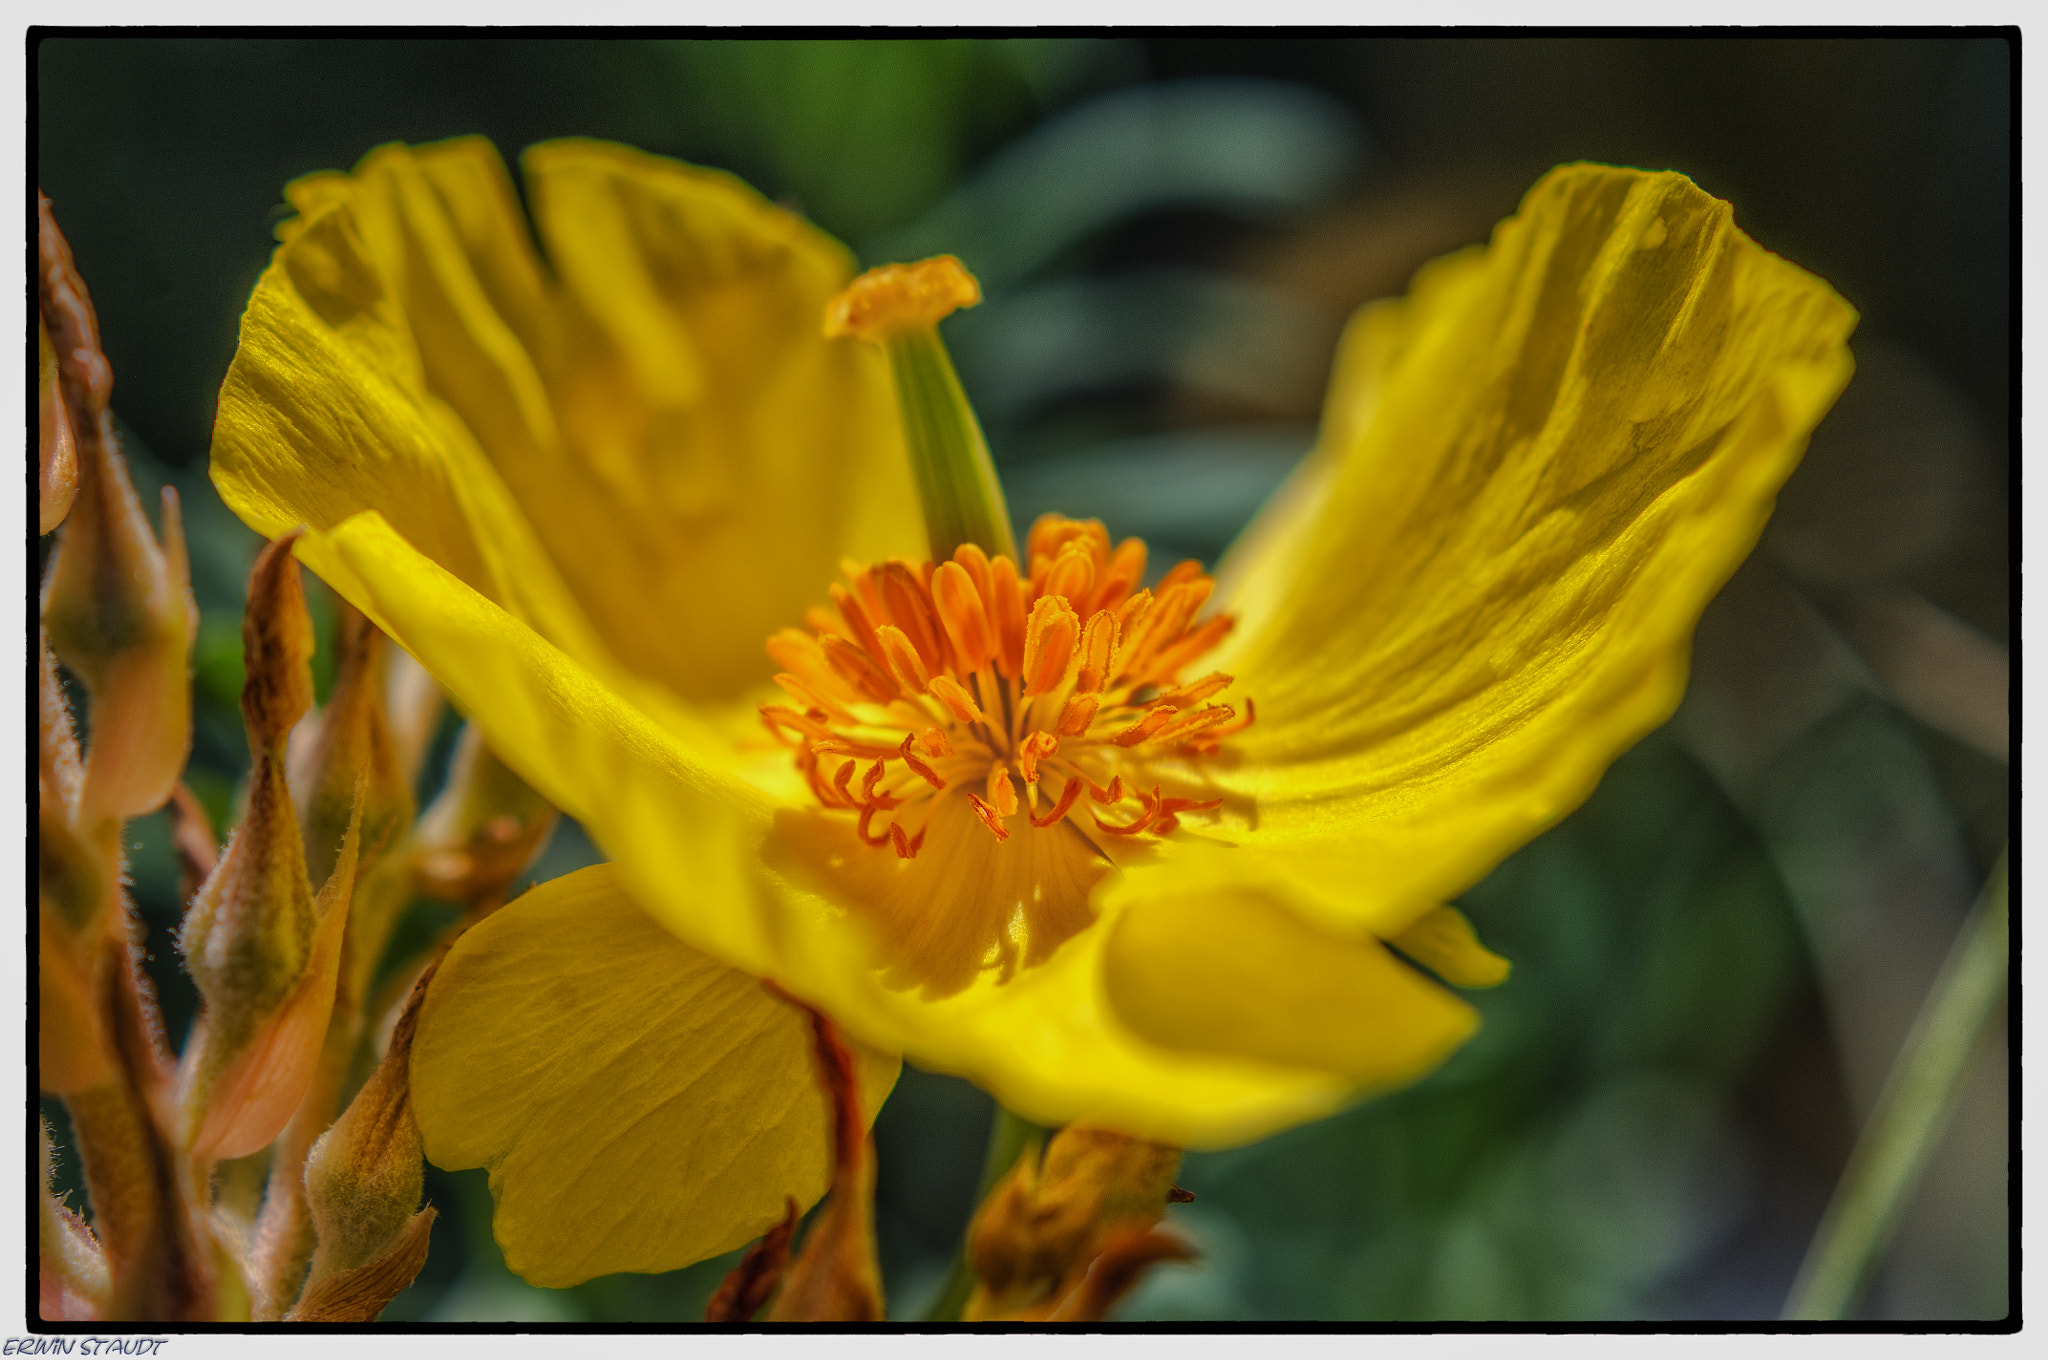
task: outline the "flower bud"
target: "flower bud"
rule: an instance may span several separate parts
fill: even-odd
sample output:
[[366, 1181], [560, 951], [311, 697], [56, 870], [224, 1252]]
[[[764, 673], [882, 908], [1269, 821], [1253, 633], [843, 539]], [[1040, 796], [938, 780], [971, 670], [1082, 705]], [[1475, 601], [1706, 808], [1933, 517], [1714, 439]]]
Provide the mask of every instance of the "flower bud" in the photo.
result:
[[72, 435], [78, 467], [77, 491], [43, 586], [43, 615], [55, 654], [85, 683], [91, 697], [91, 740], [82, 799], [82, 819], [136, 816], [162, 805], [183, 769], [191, 740], [189, 658], [196, 627], [176, 492], [163, 492], [162, 543], [151, 532], [118, 450], [107, 405], [112, 374], [100, 349], [91, 305], [44, 198], [41, 203], [38, 285], [42, 315], [50, 335], [59, 377], [59, 395]]
[[339, 653], [334, 684], [308, 740], [294, 745], [290, 775], [302, 824], [309, 879], [320, 879], [331, 872], [360, 786], [362, 799], [361, 860], [340, 984], [340, 1005], [350, 1006], [369, 986], [392, 930], [412, 895], [409, 866], [401, 852], [415, 817], [411, 777], [402, 766], [387, 720], [383, 663], [389, 650], [385, 637], [359, 610], [339, 601]]
[[488, 908], [502, 903], [509, 888], [543, 846], [555, 822], [556, 810], [497, 758], [474, 725], [463, 731], [451, 762], [446, 786], [415, 827], [413, 860], [416, 888], [421, 894]]
[[413, 1215], [395, 1241], [385, 1251], [363, 1266], [330, 1274], [309, 1285], [285, 1320], [295, 1322], [363, 1323], [375, 1321], [392, 1299], [414, 1281], [425, 1261], [436, 1210], [430, 1206]]
[[432, 968], [418, 981], [392, 1033], [386, 1055], [342, 1115], [312, 1147], [305, 1166], [304, 1185], [318, 1240], [308, 1279], [309, 1287], [328, 1275], [367, 1265], [398, 1239], [417, 1209], [423, 1192], [423, 1150], [409, 1095], [409, 1058], [420, 1003], [432, 974]]
[[969, 1230], [968, 1252], [978, 1283], [964, 1316], [968, 1320], [1021, 1320], [1102, 1315], [1152, 1261], [1187, 1255], [1177, 1240], [1150, 1232], [1165, 1212], [1180, 1151], [1105, 1130], [1070, 1126], [1054, 1136], [1040, 1160], [1028, 1151], [982, 1204]]
[[241, 701], [254, 760], [246, 812], [185, 917], [178, 943], [205, 1005], [186, 1058], [184, 1105], [191, 1153], [199, 1159], [245, 1156], [267, 1144], [290, 1118], [311, 1079], [332, 1010], [343, 934], [355, 872], [360, 813], [348, 828], [337, 862], [316, 902], [310, 889], [302, 843], [285, 773], [285, 738], [311, 702], [311, 629], [288, 536], [268, 544], [253, 569], [244, 626], [246, 680]]
[[412, 823], [416, 812], [410, 781], [402, 770], [387, 721], [382, 673], [387, 639], [363, 614], [344, 600], [338, 600], [339, 643], [334, 682], [311, 739], [295, 754], [290, 771], [304, 836], [309, 877], [320, 880], [331, 872], [352, 810], [358, 783], [363, 784], [362, 860], [365, 870], [393, 847]]

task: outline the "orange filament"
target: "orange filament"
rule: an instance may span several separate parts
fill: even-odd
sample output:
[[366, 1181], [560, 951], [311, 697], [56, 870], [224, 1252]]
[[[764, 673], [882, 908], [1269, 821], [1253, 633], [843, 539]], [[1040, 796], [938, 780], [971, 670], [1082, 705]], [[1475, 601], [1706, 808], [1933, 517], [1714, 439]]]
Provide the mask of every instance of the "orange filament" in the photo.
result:
[[[1154, 760], [1175, 758], [1171, 780], [1187, 780], [1187, 758], [1210, 755], [1255, 719], [1252, 703], [1216, 702], [1234, 681], [1218, 670], [1184, 681], [1181, 674], [1220, 643], [1234, 623], [1228, 614], [1201, 618], [1214, 583], [1195, 561], [1176, 564], [1151, 591], [1139, 588], [1147, 557], [1144, 542], [1131, 538], [1113, 547], [1101, 523], [1042, 516], [1026, 541], [1027, 575], [1015, 560], [965, 544], [945, 563], [845, 563], [845, 583], [830, 586], [831, 609], [807, 610], [804, 629], [782, 628], [766, 643], [789, 703], [765, 705], [760, 714], [770, 734], [793, 750], [797, 768], [821, 806], [854, 816], [860, 839], [908, 860], [920, 853], [935, 797], [961, 797], [1000, 843], [1028, 800], [1032, 827], [1073, 824], [1083, 795], [1106, 811], [1135, 798], [1136, 817], [1089, 818], [1096, 836], [1172, 835], [1184, 814], [1214, 812], [1222, 803], [1168, 792], [1150, 774]], [[1059, 781], [1059, 797], [1048, 806], [1039, 787], [1050, 774]]]

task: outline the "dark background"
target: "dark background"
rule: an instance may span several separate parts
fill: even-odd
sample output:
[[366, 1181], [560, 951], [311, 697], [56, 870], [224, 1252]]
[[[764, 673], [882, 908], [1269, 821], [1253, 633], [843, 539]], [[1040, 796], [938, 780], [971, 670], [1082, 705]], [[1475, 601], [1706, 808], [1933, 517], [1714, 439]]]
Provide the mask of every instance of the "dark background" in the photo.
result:
[[[1800, 38], [1205, 37], [819, 42], [53, 36], [31, 44], [36, 170], [94, 296], [139, 482], [175, 481], [186, 493], [201, 623], [194, 787], [225, 816], [245, 760], [236, 714], [241, 586], [255, 545], [202, 480], [213, 402], [290, 177], [352, 164], [376, 143], [484, 132], [509, 156], [550, 135], [595, 135], [733, 170], [849, 242], [867, 263], [951, 249], [984, 277], [990, 301], [947, 329], [1021, 519], [1055, 506], [1211, 560], [1311, 439], [1331, 344], [1351, 307], [1397, 291], [1424, 260], [1481, 238], [1550, 164], [1581, 158], [1681, 170], [1734, 205], [1738, 223], [1765, 245], [1829, 280], [1859, 309], [1858, 375], [1786, 492], [1767, 540], [1706, 616], [1682, 713], [1617, 765], [1587, 808], [1505, 864], [1463, 904], [1516, 976], [1479, 1000], [1488, 1028], [1419, 1088], [1245, 1149], [1189, 1157], [1182, 1181], [1199, 1199], [1173, 1213], [1205, 1262], [1159, 1272], [1123, 1313], [1138, 1318], [1726, 1318], [1774, 1316], [1862, 1117], [2007, 829], [2013, 49], [2002, 36], [1880, 34]], [[1954, 1122], [1866, 1307], [1877, 1318], [1995, 1318], [2009, 1304], [2004, 1026], [1986, 1036]], [[936, 1285], [967, 1212], [990, 1107], [970, 1086], [909, 1070], [880, 1119], [879, 1229], [894, 1310], [911, 1317]], [[482, 1173], [429, 1176], [442, 1215], [427, 1268], [389, 1317], [595, 1320], [693, 1317], [726, 1263], [541, 1292], [509, 1276], [490, 1241]], [[136, 881], [174, 1034], [192, 1007], [167, 939], [179, 911], [160, 824], [136, 822]], [[535, 872], [559, 873], [591, 853], [566, 825]]]

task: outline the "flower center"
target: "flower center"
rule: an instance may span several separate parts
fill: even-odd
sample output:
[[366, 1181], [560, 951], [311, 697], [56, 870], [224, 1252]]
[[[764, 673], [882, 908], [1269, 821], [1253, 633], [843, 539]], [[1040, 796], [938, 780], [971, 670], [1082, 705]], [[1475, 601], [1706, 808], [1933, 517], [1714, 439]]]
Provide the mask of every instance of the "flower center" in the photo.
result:
[[1006, 843], [1022, 818], [1041, 830], [1069, 819], [1090, 839], [1169, 835], [1184, 815], [1215, 810], [1222, 802], [1174, 795], [1151, 768], [1155, 760], [1207, 756], [1255, 717], [1216, 700], [1233, 682], [1219, 671], [1183, 683], [1181, 676], [1232, 631], [1231, 615], [1196, 621], [1215, 585], [1194, 560], [1178, 564], [1151, 590], [1139, 588], [1147, 553], [1143, 540], [1128, 538], [1112, 550], [1102, 523], [1044, 516], [1028, 537], [1029, 576], [1021, 578], [1015, 562], [966, 543], [943, 563], [846, 565], [847, 584], [830, 587], [837, 614], [813, 608], [805, 630], [783, 629], [767, 642], [768, 652], [785, 670], [774, 678], [796, 704], [763, 706], [762, 717], [775, 738], [794, 748], [796, 764], [821, 806], [854, 815], [860, 839], [909, 861], [923, 850], [945, 791], [962, 792], [985, 833]]

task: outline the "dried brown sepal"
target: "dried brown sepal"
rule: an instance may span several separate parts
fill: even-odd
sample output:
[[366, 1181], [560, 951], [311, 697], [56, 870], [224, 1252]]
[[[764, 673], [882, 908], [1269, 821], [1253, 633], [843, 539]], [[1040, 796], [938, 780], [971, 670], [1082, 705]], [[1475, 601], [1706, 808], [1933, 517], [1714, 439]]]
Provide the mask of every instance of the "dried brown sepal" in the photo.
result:
[[1046, 1321], [1105, 1321], [1113, 1308], [1136, 1286], [1151, 1267], [1170, 1261], [1188, 1262], [1197, 1259], [1193, 1248], [1180, 1237], [1137, 1224], [1126, 1224], [1105, 1233], [1082, 1278], [1065, 1291], [1046, 1315]]
[[245, 679], [240, 703], [252, 745], [281, 748], [294, 725], [312, 707], [314, 694], [310, 662], [314, 649], [314, 635], [298, 566], [290, 552], [301, 531], [294, 530], [267, 543], [253, 565], [242, 627]]
[[[828, 1200], [815, 1219], [770, 1308], [767, 1320], [786, 1322], [846, 1322], [882, 1320], [886, 1312], [877, 1257], [873, 1217], [874, 1155], [863, 1116], [854, 1057], [831, 1021], [815, 1009], [803, 1005], [810, 1023], [818, 1072], [832, 1110], [835, 1174]], [[771, 990], [802, 1006], [771, 983]]]
[[416, 1278], [428, 1254], [431, 1225], [438, 1212], [431, 1205], [414, 1214], [388, 1248], [368, 1263], [354, 1269], [330, 1274], [309, 1287], [296, 1307], [287, 1316], [286, 1321], [360, 1323], [374, 1322], [386, 1306]]
[[502, 904], [512, 884], [542, 848], [555, 822], [557, 811], [494, 754], [473, 725], [460, 736], [445, 787], [414, 829], [412, 856], [414, 887], [419, 894], [467, 904], [478, 915]]
[[707, 1323], [742, 1323], [752, 1321], [780, 1282], [788, 1262], [791, 1244], [800, 1216], [799, 1207], [794, 1197], [788, 1197], [784, 1219], [750, 1247], [740, 1263], [727, 1274], [707, 1304], [704, 1319]]
[[964, 1314], [968, 1320], [1045, 1318], [1080, 1284], [1107, 1243], [1131, 1229], [1150, 1229], [1162, 1218], [1180, 1158], [1180, 1150], [1100, 1129], [1071, 1126], [1056, 1134], [1039, 1159], [1027, 1153], [984, 1201], [968, 1231], [968, 1255], [978, 1282]]
[[152, 534], [118, 449], [107, 404], [112, 382], [90, 301], [46, 198], [39, 196], [37, 298], [53, 351], [58, 390], [77, 461], [77, 488], [44, 584], [43, 615], [53, 651], [83, 681], [91, 696], [93, 741], [87, 757], [81, 814], [86, 819], [136, 816], [161, 806], [184, 766], [192, 735], [188, 664], [196, 623], [174, 493], [166, 489], [162, 543]]

